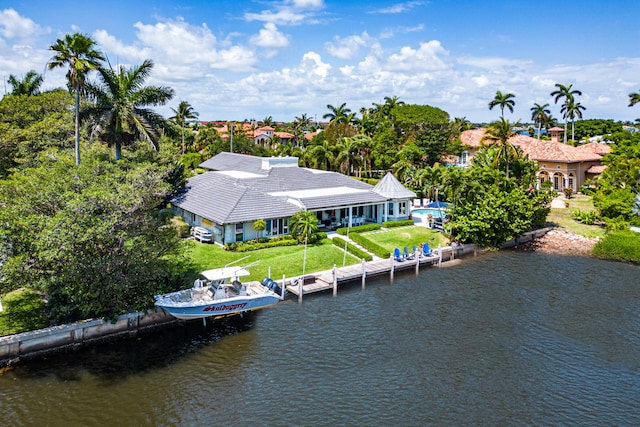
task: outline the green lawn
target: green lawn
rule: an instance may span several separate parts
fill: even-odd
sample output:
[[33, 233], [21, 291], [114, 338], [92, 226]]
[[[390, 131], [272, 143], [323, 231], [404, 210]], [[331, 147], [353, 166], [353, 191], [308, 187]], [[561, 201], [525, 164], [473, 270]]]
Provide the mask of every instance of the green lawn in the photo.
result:
[[401, 252], [406, 245], [411, 252], [413, 245], [420, 245], [420, 243], [428, 243], [431, 248], [436, 248], [439, 244], [446, 247], [449, 243], [448, 238], [442, 233], [435, 230], [424, 227], [414, 226], [407, 226], [401, 227], [385, 229], [379, 231], [367, 232], [361, 234], [375, 243], [387, 249], [392, 253], [395, 248], [399, 248]]
[[603, 238], [605, 234], [605, 228], [598, 225], [587, 225], [573, 219], [572, 212], [574, 210], [588, 211], [595, 210], [591, 197], [582, 195], [577, 195], [568, 200], [569, 204], [569, 208], [552, 208], [547, 218], [547, 225], [554, 226], [572, 233], [591, 238], [599, 237]]
[[[305, 274], [332, 269], [333, 265], [342, 266], [345, 259], [344, 251], [332, 244], [328, 239], [316, 245], [308, 245], [306, 253], [306, 263], [304, 262], [305, 252], [303, 245], [271, 248], [239, 253], [226, 251], [218, 245], [190, 242], [191, 248], [189, 255], [200, 271], [208, 269], [223, 267], [232, 262], [248, 257], [234, 265], [246, 265], [258, 261], [256, 265], [249, 268], [251, 275], [246, 280], [259, 280], [268, 276], [269, 266], [271, 270], [271, 277], [277, 280], [282, 278], [283, 274], [287, 277], [295, 277], [303, 274], [303, 264]], [[361, 262], [357, 258], [347, 253], [345, 266]]]

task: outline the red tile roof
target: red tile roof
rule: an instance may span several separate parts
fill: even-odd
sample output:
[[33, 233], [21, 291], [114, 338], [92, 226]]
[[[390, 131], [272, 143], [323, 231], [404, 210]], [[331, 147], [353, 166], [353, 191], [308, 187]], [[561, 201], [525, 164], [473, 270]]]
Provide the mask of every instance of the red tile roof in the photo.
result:
[[[570, 163], [590, 161], [599, 161], [602, 156], [590, 150], [578, 148], [558, 142], [540, 140], [527, 136], [518, 134], [510, 138], [509, 142], [521, 148], [526, 155], [531, 159], [537, 161], [547, 161], [565, 163]], [[483, 145], [482, 138], [485, 132], [484, 128], [465, 131], [459, 136], [463, 144], [472, 148], [478, 148]], [[485, 146], [489, 142], [484, 142]]]

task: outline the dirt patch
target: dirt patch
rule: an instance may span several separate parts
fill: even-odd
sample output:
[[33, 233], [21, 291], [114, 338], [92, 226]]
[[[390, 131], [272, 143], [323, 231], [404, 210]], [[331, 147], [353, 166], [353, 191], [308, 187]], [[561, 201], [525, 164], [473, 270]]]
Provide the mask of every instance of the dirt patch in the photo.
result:
[[521, 245], [519, 249], [524, 250], [536, 251], [545, 253], [583, 256], [587, 256], [591, 255], [592, 250], [599, 239], [586, 237], [558, 230], [551, 230], [543, 236], [535, 240], [524, 245]]

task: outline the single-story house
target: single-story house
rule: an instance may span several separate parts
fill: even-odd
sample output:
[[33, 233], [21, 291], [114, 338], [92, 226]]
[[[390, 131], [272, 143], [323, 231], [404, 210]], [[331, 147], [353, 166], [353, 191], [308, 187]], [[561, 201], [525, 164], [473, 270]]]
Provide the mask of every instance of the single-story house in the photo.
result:
[[[283, 235], [289, 233], [289, 220], [292, 215], [302, 210], [315, 212], [320, 228], [326, 229], [387, 221], [408, 219], [410, 211], [410, 202], [416, 194], [404, 188], [390, 172], [375, 187], [336, 172], [299, 167], [297, 157], [274, 157], [266, 158], [223, 152], [199, 165], [208, 171], [188, 180], [184, 190], [170, 201], [175, 214], [180, 216], [191, 226], [204, 227], [212, 232], [215, 242], [221, 244], [250, 240], [258, 237]], [[265, 220], [267, 228], [263, 231], [254, 230], [253, 223], [258, 219]]]
[[[520, 134], [510, 137], [509, 142], [519, 147], [528, 158], [537, 162], [539, 167], [537, 174], [538, 187], [545, 181], [551, 181], [553, 190], [561, 191], [565, 188], [570, 188], [576, 193], [586, 180], [595, 178], [605, 169], [600, 160], [611, 150], [609, 145], [595, 142], [576, 147], [560, 142], [560, 136], [563, 129], [558, 127], [547, 129], [551, 136], [551, 140], [541, 140]], [[485, 128], [463, 131], [460, 138], [465, 148], [460, 160], [461, 165], [468, 164], [483, 144], [482, 139], [485, 132]]]

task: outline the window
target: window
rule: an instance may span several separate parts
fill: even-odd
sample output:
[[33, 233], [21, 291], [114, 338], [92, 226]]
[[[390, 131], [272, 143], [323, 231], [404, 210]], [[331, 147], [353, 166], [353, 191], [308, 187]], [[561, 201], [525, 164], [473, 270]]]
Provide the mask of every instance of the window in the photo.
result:
[[393, 203], [389, 202], [391, 203], [388, 203], [388, 214], [389, 216], [393, 216]]
[[405, 215], [406, 213], [406, 203], [408, 202], [400, 202], [399, 206], [400, 210], [400, 215]]
[[235, 241], [238, 242], [243, 241], [243, 223], [237, 223], [235, 229], [236, 227], [235, 234], [236, 234]]

